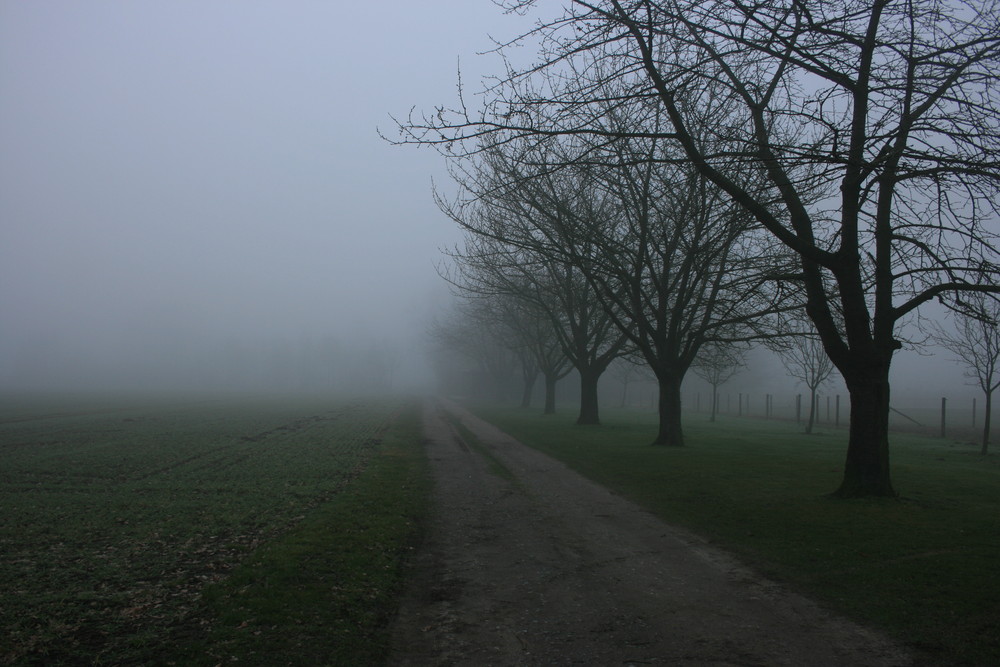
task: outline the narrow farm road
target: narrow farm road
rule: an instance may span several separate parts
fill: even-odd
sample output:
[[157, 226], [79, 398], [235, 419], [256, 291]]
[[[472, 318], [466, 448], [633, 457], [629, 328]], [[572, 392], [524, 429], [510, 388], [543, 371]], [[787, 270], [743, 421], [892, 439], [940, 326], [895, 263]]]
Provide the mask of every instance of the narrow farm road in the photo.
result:
[[[690, 535], [668, 525], [628, 501], [587, 480], [556, 461], [520, 443], [452, 403], [437, 400], [424, 408], [427, 445], [436, 481], [434, 513], [427, 540], [416, 557], [414, 576], [393, 629], [391, 665], [741, 665], [882, 666], [915, 664], [902, 648], [762, 578]], [[452, 424], [461, 422], [479, 442], [466, 442]]]

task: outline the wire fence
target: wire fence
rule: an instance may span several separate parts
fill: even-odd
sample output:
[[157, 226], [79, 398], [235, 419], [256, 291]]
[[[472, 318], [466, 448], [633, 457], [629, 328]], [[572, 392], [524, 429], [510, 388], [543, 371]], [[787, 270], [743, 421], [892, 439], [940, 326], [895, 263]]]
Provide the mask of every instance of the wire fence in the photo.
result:
[[[950, 401], [944, 396], [937, 405], [894, 405], [890, 407], [890, 430], [970, 441], [981, 441], [985, 416], [981, 399]], [[739, 417], [799, 422], [805, 425], [809, 416], [809, 393], [759, 394], [732, 392], [720, 392], [717, 399], [717, 414]], [[848, 396], [840, 394], [816, 394], [815, 426], [825, 428], [850, 428], [850, 406]], [[693, 392], [682, 397], [686, 411], [709, 414], [712, 407], [711, 392]]]

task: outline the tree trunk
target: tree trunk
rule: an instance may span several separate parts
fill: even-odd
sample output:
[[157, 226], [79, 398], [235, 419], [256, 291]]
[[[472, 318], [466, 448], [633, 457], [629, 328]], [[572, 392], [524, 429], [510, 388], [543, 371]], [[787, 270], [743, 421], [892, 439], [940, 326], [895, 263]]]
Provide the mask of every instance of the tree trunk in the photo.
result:
[[717, 385], [713, 384], [712, 387], [712, 397], [710, 418], [710, 422], [714, 423], [716, 420], [716, 416], [718, 409], [718, 396]]
[[810, 407], [807, 420], [807, 424], [805, 430], [805, 434], [811, 434], [814, 426], [816, 409], [816, 387], [810, 386]]
[[659, 431], [652, 445], [679, 446], [684, 445], [681, 417], [681, 402], [680, 379], [671, 375], [658, 375], [659, 397], [658, 403], [659, 413]]
[[555, 374], [545, 374], [545, 404], [543, 414], [547, 415], [555, 413], [555, 399], [556, 385], [558, 378]]
[[888, 435], [890, 388], [888, 378], [888, 363], [881, 369], [874, 369], [844, 377], [851, 399], [851, 419], [848, 449], [842, 484], [835, 494], [840, 497], [895, 496], [890, 477]]
[[580, 371], [581, 394], [580, 411], [576, 424], [580, 425], [600, 425], [598, 399], [598, 384], [601, 374], [600, 370], [589, 369], [586, 371]]
[[991, 413], [992, 391], [987, 391], [985, 394], [985, 407], [984, 428], [982, 442], [981, 453], [984, 457], [988, 452], [988, 448], [991, 424]]

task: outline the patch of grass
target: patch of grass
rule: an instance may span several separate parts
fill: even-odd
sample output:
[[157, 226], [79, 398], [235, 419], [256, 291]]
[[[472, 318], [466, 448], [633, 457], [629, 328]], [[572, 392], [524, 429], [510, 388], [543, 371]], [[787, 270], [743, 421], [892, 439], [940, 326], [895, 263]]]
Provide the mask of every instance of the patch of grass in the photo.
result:
[[1000, 552], [1000, 458], [978, 456], [975, 446], [919, 436], [893, 435], [892, 448], [894, 485], [902, 494], [899, 499], [838, 500], [829, 497], [840, 481], [846, 446], [846, 432], [830, 431], [806, 436], [792, 423], [723, 417], [713, 425], [702, 416], [691, 416], [686, 423], [687, 448], [650, 447], [656, 416], [646, 413], [605, 410], [603, 428], [576, 427], [568, 414], [544, 417], [514, 409], [483, 408], [476, 411], [515, 437], [563, 461], [586, 476], [638, 502], [671, 523], [688, 528], [732, 552], [767, 575], [781, 581], [858, 620], [879, 627], [919, 649], [941, 664], [1000, 664], [1000, 577], [996, 560]]
[[[116, 401], [112, 399], [84, 402], [64, 401], [23, 401], [0, 412], [0, 606], [0, 664], [124, 664], [161, 663], [167, 655], [191, 642], [204, 646], [205, 632], [220, 627], [215, 620], [225, 609], [202, 607], [201, 593], [246, 567], [250, 554], [269, 559], [274, 575], [264, 579], [272, 594], [288, 582], [277, 573], [281, 564], [298, 563], [297, 578], [320, 566], [316, 537], [337, 529], [333, 509], [367, 488], [368, 474], [388, 474], [388, 461], [405, 462], [419, 478], [419, 439], [412, 410], [399, 422], [400, 402], [323, 399]], [[367, 507], [355, 511], [371, 524], [346, 525], [338, 542], [364, 554], [358, 560], [389, 565], [374, 556], [392, 530], [413, 529], [412, 518], [421, 511], [416, 482], [401, 483], [400, 493], [415, 493], [406, 523], [396, 524]], [[379, 606], [387, 603], [374, 593], [392, 588], [379, 578], [365, 592]], [[405, 556], [386, 545], [385, 559]], [[371, 633], [359, 626], [365, 641], [374, 644]]]
[[420, 441], [420, 423], [413, 411], [384, 436], [381, 452], [370, 462], [363, 475], [283, 537], [262, 547], [225, 579], [205, 589], [202, 614], [211, 628], [204, 648], [191, 657], [203, 656], [195, 664], [214, 664], [231, 661], [246, 664], [320, 665], [375, 665], [384, 661], [388, 645], [388, 622], [394, 612], [407, 557], [415, 546], [427, 506], [430, 480]]

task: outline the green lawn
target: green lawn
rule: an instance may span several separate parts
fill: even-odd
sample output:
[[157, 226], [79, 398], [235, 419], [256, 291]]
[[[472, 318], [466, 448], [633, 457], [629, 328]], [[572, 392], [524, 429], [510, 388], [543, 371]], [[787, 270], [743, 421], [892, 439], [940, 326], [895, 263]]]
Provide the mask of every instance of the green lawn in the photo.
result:
[[1000, 457], [979, 457], [976, 447], [940, 439], [898, 435], [892, 441], [893, 477], [899, 500], [838, 500], [828, 496], [839, 484], [846, 444], [846, 432], [829, 430], [808, 436], [787, 422], [720, 417], [714, 425], [703, 415], [690, 415], [686, 422], [686, 448], [651, 447], [656, 417], [649, 413], [605, 410], [603, 427], [574, 426], [572, 411], [546, 418], [533, 411], [488, 407], [476, 411], [522, 441], [568, 463], [572, 468], [645, 506], [669, 522], [684, 526], [734, 553], [759, 570], [863, 622], [880, 627], [944, 664], [1000, 664]]
[[388, 630], [405, 575], [406, 560], [418, 543], [431, 483], [420, 437], [420, 424], [415, 411], [409, 411], [383, 438], [379, 455], [370, 462], [363, 475], [289, 533], [259, 549], [231, 575], [206, 589], [200, 613], [210, 629], [203, 648], [178, 663], [214, 665], [235, 659], [242, 664], [269, 665], [379, 665], [385, 660], [389, 639]]
[[269, 664], [268, 650], [287, 650], [281, 664], [367, 664], [385, 650], [385, 629], [405, 562], [427, 505], [427, 478], [416, 407], [409, 402], [330, 399], [133, 401], [68, 399], [61, 401], [6, 401], [0, 418], [0, 664], [161, 664], [176, 655], [178, 664], [218, 664], [238, 657], [246, 664]]

